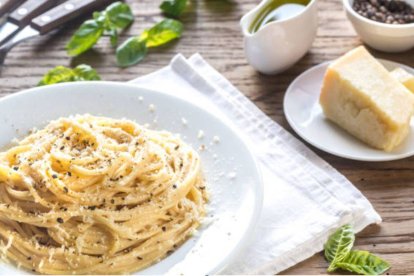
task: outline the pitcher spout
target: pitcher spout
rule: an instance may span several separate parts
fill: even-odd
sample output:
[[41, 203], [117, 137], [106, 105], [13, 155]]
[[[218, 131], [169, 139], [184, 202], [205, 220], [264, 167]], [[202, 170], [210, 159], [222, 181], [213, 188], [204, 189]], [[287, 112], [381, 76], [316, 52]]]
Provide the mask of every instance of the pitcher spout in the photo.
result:
[[244, 37], [249, 37], [253, 35], [254, 33], [251, 29], [252, 25], [262, 9], [269, 3], [275, 0], [263, 0], [261, 3], [248, 12], [241, 18], [240, 23], [241, 29]]

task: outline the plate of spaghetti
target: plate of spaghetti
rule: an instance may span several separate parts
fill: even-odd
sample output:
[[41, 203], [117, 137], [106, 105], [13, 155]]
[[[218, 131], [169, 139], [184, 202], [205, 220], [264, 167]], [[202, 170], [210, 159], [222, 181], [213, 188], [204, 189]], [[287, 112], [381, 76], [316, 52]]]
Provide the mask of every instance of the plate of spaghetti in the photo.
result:
[[240, 135], [228, 124], [209, 112], [191, 103], [176, 97], [126, 84], [107, 82], [84, 82], [38, 87], [0, 99], [0, 213], [0, 273], [75, 274], [124, 274], [128, 273], [193, 275], [218, 273], [230, 263], [248, 242], [259, 214], [262, 202], [262, 186], [261, 176], [253, 157]]

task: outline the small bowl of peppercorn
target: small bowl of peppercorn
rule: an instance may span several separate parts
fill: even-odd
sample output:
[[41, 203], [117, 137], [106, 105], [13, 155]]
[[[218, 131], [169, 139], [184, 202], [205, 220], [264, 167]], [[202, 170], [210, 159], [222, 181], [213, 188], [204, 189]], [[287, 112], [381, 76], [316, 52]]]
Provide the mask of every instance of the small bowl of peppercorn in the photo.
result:
[[347, 16], [358, 34], [365, 43], [371, 47], [384, 52], [400, 52], [408, 50], [414, 47], [414, 0], [343, 0], [344, 5]]

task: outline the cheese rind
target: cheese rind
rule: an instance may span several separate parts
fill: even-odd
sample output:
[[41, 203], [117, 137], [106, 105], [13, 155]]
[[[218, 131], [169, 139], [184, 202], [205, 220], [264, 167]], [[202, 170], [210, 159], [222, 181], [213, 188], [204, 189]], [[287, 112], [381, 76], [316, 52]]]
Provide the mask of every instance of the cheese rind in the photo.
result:
[[356, 137], [374, 147], [387, 151], [391, 151], [402, 142], [409, 132], [409, 123], [414, 110], [414, 96], [402, 84], [392, 77], [388, 71], [373, 57], [369, 53], [365, 48], [361, 46], [349, 52], [332, 63], [328, 68], [324, 78], [320, 100], [325, 116]]
[[405, 86], [410, 92], [414, 93], [414, 76], [402, 68], [397, 68], [390, 72], [391, 76], [397, 80]]

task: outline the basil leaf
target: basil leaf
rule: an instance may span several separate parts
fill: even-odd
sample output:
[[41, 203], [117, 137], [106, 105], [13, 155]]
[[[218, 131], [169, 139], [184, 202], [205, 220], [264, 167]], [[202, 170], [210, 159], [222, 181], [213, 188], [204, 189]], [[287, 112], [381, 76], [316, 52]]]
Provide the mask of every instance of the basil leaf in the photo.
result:
[[147, 49], [146, 42], [138, 37], [132, 37], [127, 40], [122, 44], [119, 46], [116, 52], [117, 62], [119, 66], [124, 67], [130, 66], [135, 64], [141, 61], [145, 56], [147, 52]]
[[49, 70], [48, 72], [42, 79], [38, 84], [38, 86], [50, 85], [53, 84], [66, 82], [83, 81], [96, 80], [100, 80], [98, 73], [93, 68], [88, 65], [82, 64], [73, 69], [62, 66], [58, 66], [53, 69]]
[[372, 254], [367, 251], [351, 251], [346, 257], [336, 264], [337, 267], [351, 272], [356, 273], [363, 275], [378, 275], [382, 274], [390, 268], [390, 265], [385, 261], [379, 257]]
[[100, 76], [98, 75], [97, 71], [90, 66], [89, 65], [81, 64], [82, 65], [78, 65], [74, 70], [73, 68], [74, 80], [75, 81], [84, 81], [101, 80]]
[[344, 225], [331, 235], [328, 240], [324, 246], [325, 252], [325, 258], [331, 263], [328, 268], [328, 272], [333, 272], [336, 268], [336, 264], [344, 259], [351, 250], [353, 246], [355, 240], [355, 236], [353, 230], [353, 228], [349, 225]]
[[185, 9], [187, 5], [187, 0], [165, 0], [161, 3], [160, 8], [163, 11], [165, 15], [173, 17], [179, 17]]
[[99, 23], [104, 24], [106, 19], [106, 15], [105, 12], [101, 11], [103, 12], [94, 11], [96, 12], [93, 12], [93, 19]]
[[182, 33], [183, 29], [183, 24], [177, 20], [171, 19], [165, 19], [151, 28], [146, 30], [141, 34], [140, 39], [146, 41], [146, 46], [150, 48], [151, 47], [156, 47], [167, 43], [172, 40], [180, 37]]
[[71, 81], [73, 76], [73, 74], [72, 69], [62, 66], [58, 66], [53, 69], [49, 71], [48, 72], [42, 79], [38, 84], [38, 86], [40, 86], [58, 83], [63, 82]]
[[119, 39], [118, 33], [116, 29], [109, 29], [106, 33], [110, 36], [110, 40], [112, 47], [116, 47], [118, 43], [118, 37]]
[[105, 12], [111, 28], [117, 27], [118, 28], [123, 29], [130, 25], [133, 22], [134, 18], [133, 14], [130, 7], [126, 4], [121, 2], [115, 2], [106, 8]]
[[138, 37], [133, 37], [129, 39], [119, 46], [116, 52], [117, 60], [119, 66], [124, 67], [133, 65], [139, 62], [144, 58], [147, 53], [149, 47], [154, 47], [159, 46], [168, 42], [176, 38], [180, 37], [183, 29], [182, 23], [176, 20], [170, 19], [165, 19], [157, 24], [151, 28], [146, 30]]
[[103, 25], [99, 21], [93, 20], [86, 20], [74, 34], [69, 42], [66, 46], [67, 51], [70, 56], [76, 56], [81, 54], [93, 47], [102, 35], [104, 30]]

